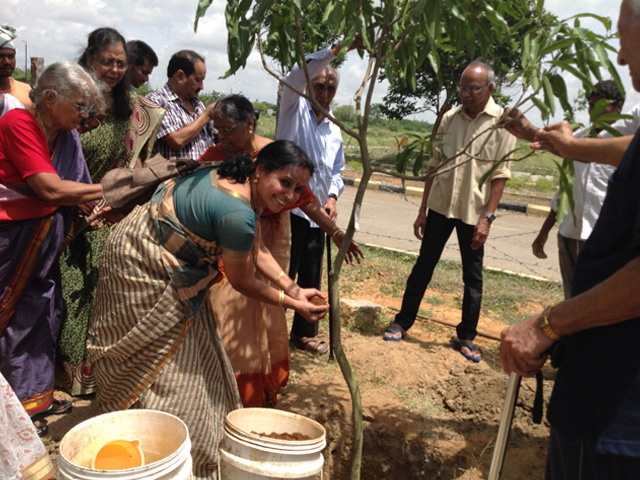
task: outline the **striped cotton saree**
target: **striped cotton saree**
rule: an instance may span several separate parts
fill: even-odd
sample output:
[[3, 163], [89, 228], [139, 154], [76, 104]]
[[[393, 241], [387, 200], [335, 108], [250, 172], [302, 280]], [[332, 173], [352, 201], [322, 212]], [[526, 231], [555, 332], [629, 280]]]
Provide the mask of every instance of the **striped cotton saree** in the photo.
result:
[[217, 450], [227, 412], [241, 406], [235, 379], [205, 296], [210, 284], [221, 277], [217, 269], [218, 246], [195, 235], [182, 226], [173, 211], [172, 192], [174, 182], [170, 181], [160, 186], [150, 203], [136, 208], [128, 217], [113, 228], [102, 256], [92, 324], [89, 329], [88, 347], [97, 383], [97, 397], [104, 411], [132, 408], [148, 408], [160, 410], [176, 415], [187, 424], [192, 444], [195, 478], [217, 478]]

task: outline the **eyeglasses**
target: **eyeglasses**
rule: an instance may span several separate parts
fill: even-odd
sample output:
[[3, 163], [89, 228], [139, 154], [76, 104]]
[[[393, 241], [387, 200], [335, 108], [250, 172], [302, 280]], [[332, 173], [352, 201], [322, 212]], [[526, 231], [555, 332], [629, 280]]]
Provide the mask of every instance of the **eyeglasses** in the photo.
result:
[[229, 134], [239, 126], [237, 123], [236, 125], [235, 125], [231, 127], [219, 127], [214, 125], [214, 127], [216, 130], [225, 134]]
[[76, 107], [78, 111], [78, 113], [82, 115], [89, 112], [91, 109], [91, 105], [85, 105], [77, 104], [68, 99], [68, 98], [57, 92], [55, 92], [57, 96], [61, 97], [69, 103]]
[[458, 85], [457, 88], [459, 93], [468, 93], [474, 95], [487, 86], [489, 85], [487, 84], [480, 86], [470, 86]]
[[109, 59], [99, 56], [95, 56], [91, 58], [93, 58], [102, 66], [110, 70], [115, 66], [117, 70], [122, 71], [127, 70], [128, 66], [127, 62], [124, 62], [120, 60], [113, 59]]

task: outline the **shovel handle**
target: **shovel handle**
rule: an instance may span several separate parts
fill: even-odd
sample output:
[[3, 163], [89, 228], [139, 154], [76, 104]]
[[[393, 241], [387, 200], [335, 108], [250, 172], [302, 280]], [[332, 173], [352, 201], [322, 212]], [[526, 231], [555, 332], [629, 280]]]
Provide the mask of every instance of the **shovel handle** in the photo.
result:
[[512, 372], [509, 377], [503, 410], [493, 453], [488, 480], [499, 480], [502, 472], [507, 445], [513, 419], [514, 410], [516, 405], [521, 378], [518, 374]]

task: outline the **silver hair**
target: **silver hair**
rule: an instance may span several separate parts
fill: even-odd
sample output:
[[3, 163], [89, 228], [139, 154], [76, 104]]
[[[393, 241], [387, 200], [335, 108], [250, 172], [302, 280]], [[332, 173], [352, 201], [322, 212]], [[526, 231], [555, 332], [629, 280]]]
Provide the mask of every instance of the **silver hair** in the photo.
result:
[[486, 71], [487, 75], [487, 85], [491, 85], [495, 86], [495, 72], [492, 66], [480, 60], [473, 60], [466, 68], [481, 67]]
[[322, 73], [326, 71], [328, 71], [337, 78], [337, 84], [338, 85], [340, 81], [340, 77], [339, 73], [336, 69], [329, 65], [323, 69], [319, 74], [312, 78], [312, 80], [318, 76]]
[[68, 96], [74, 93], [79, 93], [92, 102], [94, 101], [99, 92], [100, 88], [92, 76], [85, 71], [80, 65], [69, 61], [61, 61], [53, 64], [46, 68], [39, 78], [33, 90], [31, 91], [30, 96], [35, 105], [38, 106], [44, 98], [46, 91], [52, 90], [64, 96]]

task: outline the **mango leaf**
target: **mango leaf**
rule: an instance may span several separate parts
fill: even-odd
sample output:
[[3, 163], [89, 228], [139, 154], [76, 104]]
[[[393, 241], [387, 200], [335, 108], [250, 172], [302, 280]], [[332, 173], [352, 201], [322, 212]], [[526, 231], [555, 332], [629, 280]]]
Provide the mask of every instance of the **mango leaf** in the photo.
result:
[[541, 50], [540, 55], [545, 56], [550, 54], [558, 50], [563, 50], [570, 47], [574, 44], [574, 39], [570, 38], [565, 38], [556, 41], [546, 46]]
[[197, 32], [198, 22], [200, 18], [204, 16], [209, 7], [212, 3], [213, 0], [199, 0], [198, 3], [196, 10], [194, 24], [194, 32]]
[[552, 86], [545, 73], [542, 78], [542, 84], [546, 103], [552, 116], [555, 115], [555, 101]]
[[561, 75], [554, 73], [547, 75], [553, 89], [553, 93], [560, 102], [561, 106], [565, 111], [572, 112], [572, 107], [568, 99], [567, 88], [564, 79]]
[[537, 98], [532, 96], [531, 100], [534, 104], [539, 110], [540, 111], [542, 120], [545, 121], [548, 119], [549, 115], [549, 109], [546, 104]]
[[575, 204], [573, 196], [573, 187], [575, 174], [573, 160], [565, 158], [561, 164], [554, 160], [559, 172], [559, 180], [560, 190], [558, 196], [558, 207], [556, 211], [556, 222], [561, 223], [568, 213], [569, 211], [574, 212], [573, 217], [574, 223], [576, 222], [575, 211]]
[[530, 151], [530, 147], [521, 146], [523, 147], [518, 147], [511, 151], [507, 153], [493, 164], [491, 168], [480, 177], [479, 182], [479, 188], [482, 189], [483, 185], [488, 178], [493, 175], [494, 171], [498, 168], [504, 163], [516, 158], [515, 153], [521, 151]]

